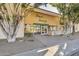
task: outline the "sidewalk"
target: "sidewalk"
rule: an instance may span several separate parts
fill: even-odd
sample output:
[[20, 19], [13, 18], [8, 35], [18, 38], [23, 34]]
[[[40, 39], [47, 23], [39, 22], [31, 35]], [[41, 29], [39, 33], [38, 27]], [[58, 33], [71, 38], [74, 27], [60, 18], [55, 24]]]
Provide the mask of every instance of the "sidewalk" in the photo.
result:
[[[25, 37], [25, 38], [22, 39], [25, 41], [19, 40], [17, 40], [17, 41], [13, 43], [9, 43], [5, 40], [0, 40], [0, 56], [14, 55], [20, 53], [27, 51], [28, 51], [38, 48], [43, 48], [44, 46], [42, 43], [32, 37], [30, 38]], [[32, 41], [33, 38], [34, 41]]]
[[[65, 45], [66, 47], [64, 47], [64, 50], [61, 49], [61, 51], [68, 51], [68, 52], [66, 52], [66, 53], [64, 52], [65, 54], [68, 54], [68, 52], [70, 52], [71, 50], [73, 50], [73, 49], [75, 50], [75, 49], [78, 49], [79, 46], [78, 45], [79, 45], [79, 39], [78, 38], [79, 38], [79, 33], [75, 34], [74, 36], [67, 37], [67, 36], [41, 36], [41, 35], [36, 35], [34, 37], [30, 37], [30, 38], [24, 37], [23, 40], [18, 40], [15, 43], [7, 43], [7, 41], [6, 40], [0, 40], [0, 57], [2, 55], [3, 56], [6, 55], [6, 56], [8, 55], [11, 56], [11, 55], [16, 55], [16, 54], [19, 54], [24, 52], [32, 51], [32, 50], [39, 49], [39, 48], [46, 48], [46, 47], [50, 47], [55, 45], [60, 45], [63, 46], [64, 43], [67, 43], [67, 45]], [[65, 49], [65, 48], [67, 48]], [[61, 44], [62, 44], [62, 45]]]
[[[18, 56], [23, 56], [21, 55], [30, 56], [45, 56], [43, 55], [48, 54], [49, 57], [51, 55], [54, 56], [70, 56], [79, 51], [79, 45], [78, 47], [79, 43], [79, 39], [77, 39], [78, 37], [78, 33], [77, 33], [73, 36], [67, 37], [63, 37], [57, 36], [59, 37], [54, 37], [48, 36], [50, 37], [46, 36], [35, 35], [35, 38], [41, 42], [45, 45], [46, 47], [41, 49], [36, 49], [26, 52], [21, 53], [19, 54], [15, 54]], [[54, 45], [59, 45], [59, 49], [58, 47], [56, 48], [54, 48]], [[45, 50], [39, 53], [36, 51], [40, 51], [38, 50]], [[51, 50], [53, 50], [48, 53], [49, 50], [48, 49], [51, 49]], [[53, 54], [56, 50], [57, 49], [58, 49], [56, 53], [54, 54]], [[49, 48], [52, 47], [54, 49]], [[47, 46], [48, 50], [47, 48], [47, 51], [46, 49]], [[74, 40], [74, 38], [75, 38], [75, 39]], [[55, 51], [54, 52], [54, 50], [55, 50]], [[50, 55], [49, 55], [49, 54], [50, 54]]]
[[[54, 37], [48, 36], [50, 37], [45, 36], [47, 37], [43, 36], [39, 36], [40, 35], [36, 36], [35, 37], [43, 43], [45, 43], [43, 44], [49, 47], [50, 46], [56, 45], [60, 45], [59, 51], [57, 51], [56, 56], [61, 55], [59, 56], [64, 55], [71, 55], [79, 51], [79, 33], [75, 33], [75, 35], [71, 35], [67, 37], [68, 36], [64, 37], [66, 36], [58, 36]], [[40, 39], [38, 38], [40, 37]], [[49, 38], [51, 39], [48, 39]]]
[[[53, 46], [49, 47], [45, 48], [47, 47], [43, 48], [40, 48], [32, 50], [25, 52], [14, 55], [17, 56], [46, 56], [44, 55], [49, 56], [70, 56], [74, 54], [75, 53], [79, 52], [79, 40], [73, 40], [71, 43], [70, 41], [68, 42], [58, 44], [59, 46], [60, 47], [55, 47]], [[38, 52], [39, 51], [41, 52]]]

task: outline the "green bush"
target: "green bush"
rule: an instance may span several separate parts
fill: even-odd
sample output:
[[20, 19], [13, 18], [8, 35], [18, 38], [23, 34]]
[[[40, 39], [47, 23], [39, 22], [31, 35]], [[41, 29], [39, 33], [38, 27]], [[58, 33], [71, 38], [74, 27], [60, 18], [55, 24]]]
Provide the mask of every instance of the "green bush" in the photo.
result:
[[33, 35], [33, 33], [25, 33], [24, 35], [28, 37], [34, 36]]

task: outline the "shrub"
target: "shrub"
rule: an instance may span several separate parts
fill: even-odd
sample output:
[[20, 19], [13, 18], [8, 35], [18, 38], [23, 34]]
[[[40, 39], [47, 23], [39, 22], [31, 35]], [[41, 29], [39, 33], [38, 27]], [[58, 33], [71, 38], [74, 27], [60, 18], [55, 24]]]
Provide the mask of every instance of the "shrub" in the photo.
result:
[[25, 33], [24, 35], [28, 37], [34, 36], [33, 35], [33, 33]]

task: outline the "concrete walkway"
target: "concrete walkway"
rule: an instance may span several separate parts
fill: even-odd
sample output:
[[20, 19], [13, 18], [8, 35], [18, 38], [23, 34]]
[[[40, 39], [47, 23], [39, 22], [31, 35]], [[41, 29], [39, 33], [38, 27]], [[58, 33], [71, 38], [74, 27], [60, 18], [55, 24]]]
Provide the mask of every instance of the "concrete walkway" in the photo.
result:
[[[73, 40], [72, 42], [65, 42], [65, 43], [60, 43], [60, 44], [58, 44], [59, 46], [58, 47], [54, 47], [55, 46], [47, 47], [47, 48], [39, 48], [39, 49], [35, 49], [27, 52], [23, 52], [24, 53], [16, 54], [16, 56], [45, 56], [46, 55], [46, 56], [70, 56], [73, 55], [74, 53], [79, 52], [79, 46], [78, 45], [79, 45], [79, 40]], [[38, 51], [41, 51], [41, 52], [38, 52]], [[51, 48], [51, 47], [53, 47]], [[41, 50], [42, 50], [42, 51]]]
[[[38, 36], [40, 35], [34, 36], [39, 40], [45, 45], [49, 47], [49, 46], [58, 45], [60, 46], [59, 49], [55, 55], [57, 56], [60, 55], [60, 56], [63, 55], [61, 56], [66, 55], [64, 56], [69, 55], [71, 55], [79, 51], [79, 33], [75, 33], [74, 35], [64, 36], [53, 36], [55, 37], [51, 36], [45, 36], [47, 37], [43, 36]], [[40, 37], [40, 38], [39, 39], [39, 37]]]
[[[32, 37], [28, 38], [29, 37], [24, 37], [23, 40], [18, 40], [14, 43], [7, 43], [7, 41], [5, 40], [0, 40], [0, 55], [14, 55], [22, 53], [26, 53], [23, 55], [26, 55], [27, 51], [29, 54], [29, 51], [36, 51], [40, 49], [41, 47], [41, 49], [48, 48], [55, 45], [60, 45], [62, 47], [56, 55], [58, 54], [59, 55], [65, 55], [69, 54], [67, 53], [71, 51], [72, 53], [71, 49], [72, 50], [78, 49], [79, 41], [78, 37], [79, 39], [79, 33], [77, 33], [73, 36], [46, 36], [36, 35]], [[68, 51], [68, 52], [65, 53], [64, 51]], [[42, 53], [38, 54], [36, 55], [42, 55], [40, 54]], [[64, 54], [62, 54], [63, 51]], [[68, 44], [65, 44], [66, 43]], [[31, 52], [30, 53], [31, 55]]]
[[[21, 56], [21, 55], [27, 55], [27, 56], [44, 56], [45, 54], [48, 54], [48, 56], [51, 56], [52, 55], [52, 56], [69, 56], [69, 55], [72, 55], [77, 52], [79, 51], [79, 46], [78, 45], [79, 45], [79, 39], [78, 39], [78, 36], [79, 34], [77, 33], [75, 35], [72, 36], [72, 35], [68, 37], [68, 36], [65, 37], [65, 36], [62, 37], [62, 36], [55, 36], [53, 37], [53, 36], [41, 36], [41, 35], [35, 35], [35, 38], [44, 44], [47, 48], [41, 48], [41, 49], [34, 49], [35, 50], [29, 51], [29, 52], [24, 52], [25, 53], [17, 54], [17, 56]], [[48, 53], [49, 49], [51, 49], [49, 46], [51, 46], [53, 48], [51, 52]], [[59, 45], [59, 47], [54, 48], [54, 45]], [[39, 51], [39, 50], [44, 50], [42, 52], [39, 53], [37, 51]], [[53, 54], [56, 51], [56, 53], [55, 54]], [[56, 49], [59, 49], [56, 51]], [[48, 49], [47, 48], [48, 48]], [[47, 49], [47, 50], [46, 49]], [[53, 51], [53, 52], [52, 52]], [[51, 53], [51, 54], [50, 54]]]
[[35, 35], [34, 37], [43, 44], [47, 47], [52, 46], [63, 43], [70, 41], [72, 41], [72, 39], [69, 39], [72, 37], [60, 36], [45, 36], [39, 35]]
[[[22, 39], [24, 40], [17, 40], [17, 41], [13, 43], [9, 43], [5, 40], [0, 40], [0, 57], [1, 55], [4, 56], [5, 54], [5, 56], [9, 55], [13, 55], [27, 51], [28, 51], [39, 48], [43, 48], [45, 46], [43, 44], [34, 38], [33, 37], [29, 38], [25, 37], [25, 38]], [[33, 42], [33, 40], [34, 40], [34, 41]]]

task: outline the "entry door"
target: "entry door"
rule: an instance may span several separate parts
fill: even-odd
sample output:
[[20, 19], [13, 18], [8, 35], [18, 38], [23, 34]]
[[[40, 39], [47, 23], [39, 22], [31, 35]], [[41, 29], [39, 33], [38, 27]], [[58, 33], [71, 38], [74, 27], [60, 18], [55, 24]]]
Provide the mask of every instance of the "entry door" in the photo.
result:
[[48, 26], [41, 26], [41, 35], [45, 35], [48, 34]]

